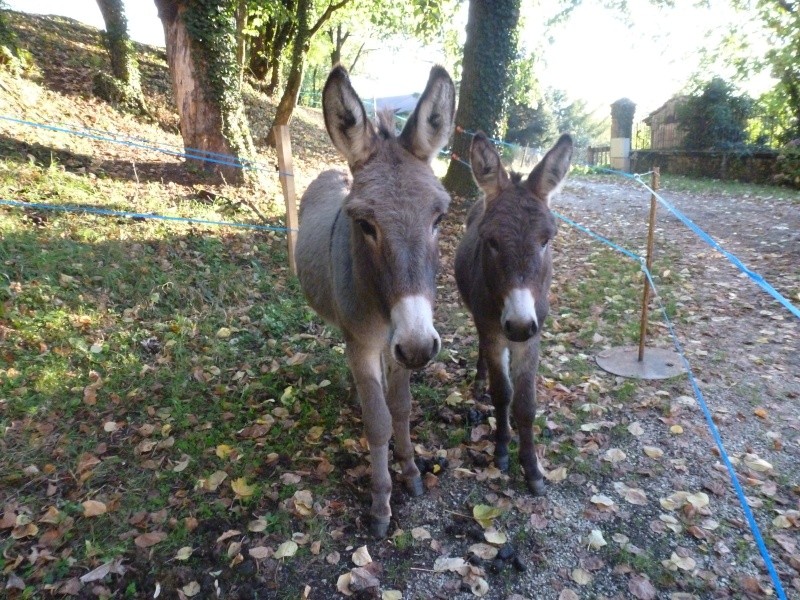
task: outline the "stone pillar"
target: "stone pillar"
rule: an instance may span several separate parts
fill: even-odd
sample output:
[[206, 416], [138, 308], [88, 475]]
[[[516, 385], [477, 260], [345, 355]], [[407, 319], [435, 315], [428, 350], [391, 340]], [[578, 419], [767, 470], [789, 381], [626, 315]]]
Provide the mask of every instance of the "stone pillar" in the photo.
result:
[[630, 172], [630, 159], [633, 119], [635, 112], [635, 103], [625, 97], [611, 104], [611, 127], [610, 160], [611, 168]]

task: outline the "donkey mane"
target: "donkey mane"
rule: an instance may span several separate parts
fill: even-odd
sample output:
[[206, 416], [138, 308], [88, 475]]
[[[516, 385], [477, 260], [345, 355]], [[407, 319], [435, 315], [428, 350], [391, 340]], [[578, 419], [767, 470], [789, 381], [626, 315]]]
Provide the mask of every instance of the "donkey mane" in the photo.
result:
[[377, 113], [377, 123], [378, 133], [382, 140], [387, 140], [392, 139], [397, 137], [394, 121], [394, 112], [390, 109], [384, 109]]
[[510, 174], [510, 176], [512, 183], [516, 185], [520, 183], [522, 179], [523, 174], [513, 171]]

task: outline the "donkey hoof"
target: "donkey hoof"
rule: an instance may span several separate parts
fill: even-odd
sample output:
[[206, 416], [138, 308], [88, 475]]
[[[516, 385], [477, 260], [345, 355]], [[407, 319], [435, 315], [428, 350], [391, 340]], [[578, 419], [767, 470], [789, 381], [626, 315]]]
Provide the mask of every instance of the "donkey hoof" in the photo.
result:
[[543, 478], [533, 479], [526, 479], [527, 486], [529, 490], [533, 495], [538, 496], [543, 496], [546, 492], [546, 488], [545, 483]]
[[495, 464], [500, 471], [505, 472], [509, 471], [509, 457], [508, 453], [503, 455], [495, 455]]
[[420, 496], [424, 493], [424, 489], [422, 480], [421, 476], [416, 476], [406, 480], [406, 486], [408, 491], [412, 497], [416, 497]]
[[382, 518], [372, 517], [370, 523], [370, 532], [373, 537], [381, 539], [387, 537], [390, 521], [387, 517], [385, 520]]

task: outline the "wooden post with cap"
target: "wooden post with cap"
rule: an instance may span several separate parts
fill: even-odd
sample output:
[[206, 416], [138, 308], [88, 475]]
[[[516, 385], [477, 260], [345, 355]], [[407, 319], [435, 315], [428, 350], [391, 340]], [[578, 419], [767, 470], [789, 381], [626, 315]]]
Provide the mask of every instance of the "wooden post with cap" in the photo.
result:
[[294, 176], [289, 129], [287, 125], [277, 125], [274, 129], [278, 161], [279, 177], [284, 197], [286, 210], [287, 246], [289, 265], [292, 274], [297, 274], [295, 254], [298, 226], [298, 218]]

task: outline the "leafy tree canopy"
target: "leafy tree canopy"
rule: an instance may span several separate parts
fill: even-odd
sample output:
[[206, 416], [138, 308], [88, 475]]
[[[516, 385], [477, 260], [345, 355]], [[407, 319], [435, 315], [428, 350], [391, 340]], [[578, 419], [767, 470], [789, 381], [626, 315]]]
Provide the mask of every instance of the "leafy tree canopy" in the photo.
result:
[[685, 132], [684, 146], [689, 149], [729, 149], [743, 146], [747, 139], [747, 122], [752, 112], [753, 102], [749, 97], [736, 95], [734, 86], [720, 78], [714, 78], [680, 104], [675, 111], [680, 129]]

